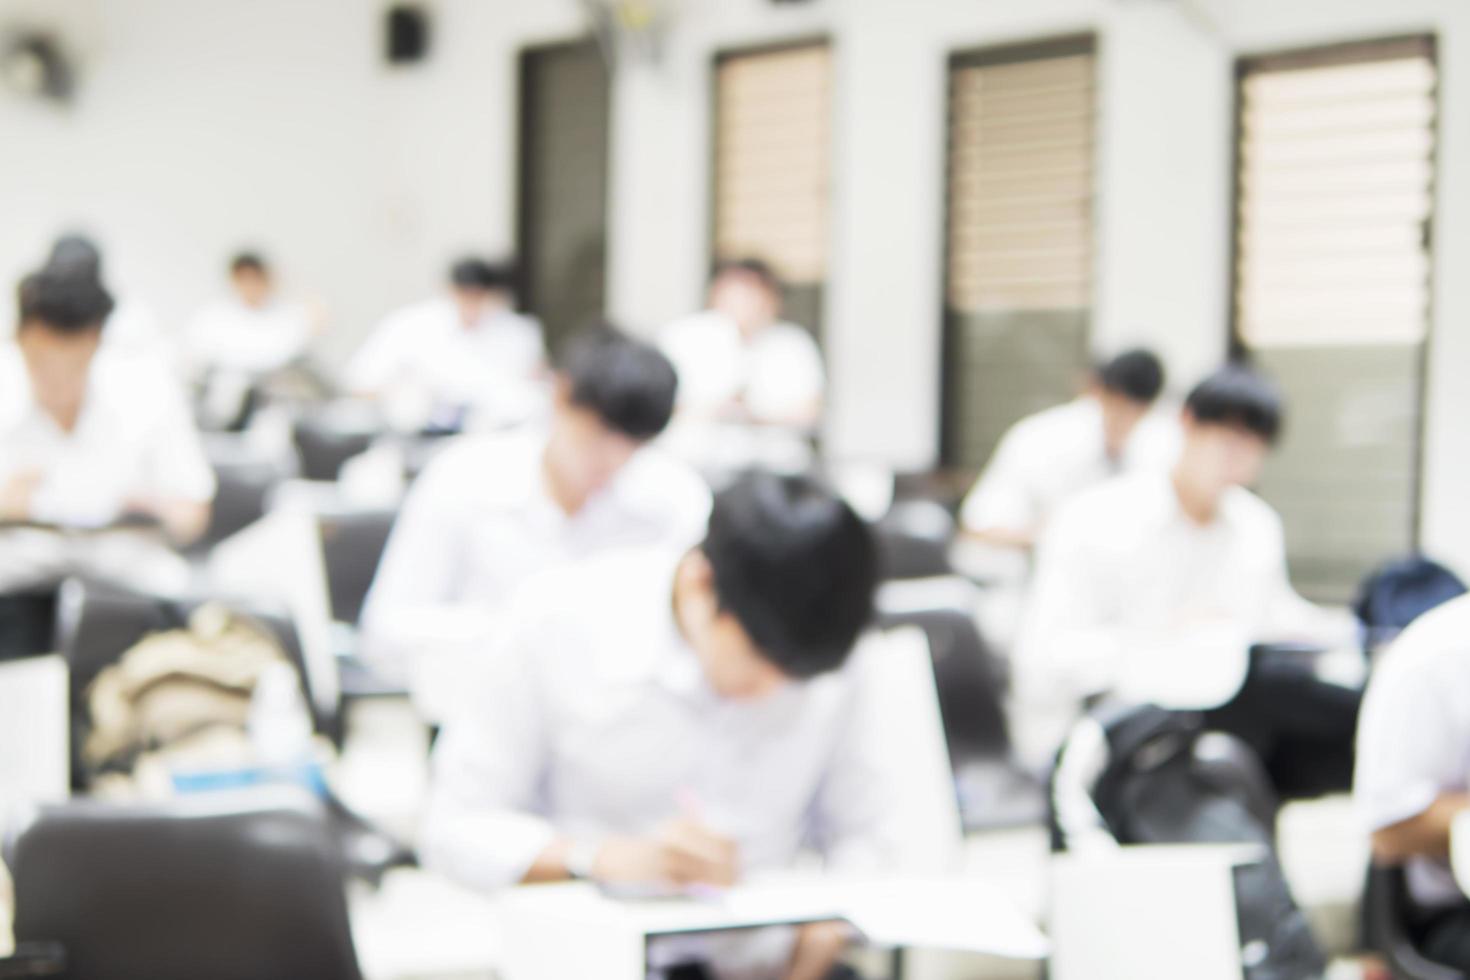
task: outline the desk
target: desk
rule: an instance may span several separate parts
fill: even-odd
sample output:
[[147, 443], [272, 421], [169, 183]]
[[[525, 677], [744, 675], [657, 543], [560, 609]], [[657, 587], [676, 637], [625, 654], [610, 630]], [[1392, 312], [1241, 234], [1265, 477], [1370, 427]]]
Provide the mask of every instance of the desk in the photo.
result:
[[771, 878], [756, 881], [711, 900], [621, 901], [605, 897], [596, 887], [584, 884], [552, 885], [518, 889], [501, 900], [503, 976], [506, 980], [546, 980], [575, 976], [595, 976], [609, 980], [642, 980], [646, 975], [649, 940], [665, 937], [841, 919], [851, 922], [873, 945], [894, 949], [919, 948], [985, 953], [1018, 960], [1042, 960], [1048, 953], [1047, 939], [1002, 896], [984, 882], [956, 878], [902, 879]]

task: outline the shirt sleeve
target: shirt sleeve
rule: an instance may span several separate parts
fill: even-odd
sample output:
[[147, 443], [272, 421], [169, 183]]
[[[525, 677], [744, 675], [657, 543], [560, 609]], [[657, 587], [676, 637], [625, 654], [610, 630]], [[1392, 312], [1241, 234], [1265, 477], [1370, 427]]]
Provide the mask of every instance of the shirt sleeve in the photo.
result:
[[787, 331], [778, 344], [772, 344], [758, 361], [757, 373], [747, 379], [746, 388], [747, 409], [759, 421], [785, 423], [815, 408], [819, 409], [825, 392], [825, 372], [820, 351], [811, 336], [799, 326], [771, 327]]
[[406, 350], [402, 338], [402, 313], [389, 316], [378, 326], [348, 362], [343, 374], [347, 389], [360, 393], [376, 393], [392, 384], [405, 369]]
[[456, 587], [465, 522], [459, 499], [462, 489], [452, 450], [433, 462], [409, 491], [391, 532], [384, 554], [364, 605], [362, 639], [365, 655], [392, 669], [397, 668], [410, 675], [413, 671], [413, 658], [485, 642], [491, 632], [494, 617], [487, 607], [458, 600]]
[[812, 813], [813, 834], [830, 870], [842, 873], [942, 873], [956, 860], [959, 831], [953, 806], [952, 783], [926, 644], [918, 636], [913, 650], [896, 647], [900, 634], [870, 636], [851, 657], [852, 691]]
[[1425, 811], [1445, 789], [1464, 777], [1457, 769], [1466, 733], [1457, 730], [1447, 694], [1425, 661], [1403, 660], [1417, 651], [1402, 646], [1389, 653], [1389, 660], [1369, 684], [1360, 715], [1354, 781], [1354, 804], [1371, 831], [1379, 830], [1409, 819]]
[[1331, 648], [1358, 644], [1358, 623], [1349, 611], [1315, 605], [1296, 592], [1289, 579], [1284, 536], [1280, 520], [1273, 514], [1268, 538], [1263, 545], [1271, 551], [1268, 559], [1271, 570], [1268, 603], [1260, 635], [1251, 638], [1258, 642], [1303, 642]]
[[1037, 510], [1033, 494], [1028, 490], [1024, 465], [1024, 451], [1016, 432], [1012, 430], [1005, 435], [978, 481], [963, 502], [960, 515], [962, 526], [973, 532], [1000, 529], [1019, 531], [1033, 531], [1037, 520]]
[[213, 500], [216, 490], [216, 478], [203, 448], [202, 441], [193, 420], [182, 388], [173, 378], [160, 371], [156, 382], [158, 386], [159, 410], [151, 432], [147, 452], [148, 464], [146, 492], [163, 500], [208, 503]]
[[474, 888], [490, 891], [517, 884], [556, 835], [551, 823], [538, 813], [540, 792], [548, 757], [548, 721], [533, 646], [538, 631], [531, 617], [520, 618], [521, 625], [511, 628], [476, 680], [476, 709], [448, 721], [432, 760], [432, 781], [420, 843], [424, 866]]

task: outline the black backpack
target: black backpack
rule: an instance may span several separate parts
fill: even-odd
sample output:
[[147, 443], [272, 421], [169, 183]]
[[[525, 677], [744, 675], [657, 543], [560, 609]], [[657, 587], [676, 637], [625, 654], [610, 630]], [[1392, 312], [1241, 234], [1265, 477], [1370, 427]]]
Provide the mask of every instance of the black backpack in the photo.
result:
[[[1327, 963], [1291, 893], [1274, 850], [1274, 824], [1277, 805], [1264, 769], [1252, 751], [1235, 737], [1206, 730], [1201, 716], [1149, 706], [1103, 707], [1091, 715], [1106, 737], [1106, 759], [1086, 770], [1095, 773], [1091, 786], [1079, 787], [1091, 799], [1103, 831], [1120, 844], [1253, 843], [1266, 847], [1266, 859], [1236, 867], [1234, 875], [1244, 980], [1309, 980], [1323, 976]], [[1057, 765], [1050, 792], [1053, 848], [1065, 851], [1078, 828], [1059, 808], [1069, 767]]]

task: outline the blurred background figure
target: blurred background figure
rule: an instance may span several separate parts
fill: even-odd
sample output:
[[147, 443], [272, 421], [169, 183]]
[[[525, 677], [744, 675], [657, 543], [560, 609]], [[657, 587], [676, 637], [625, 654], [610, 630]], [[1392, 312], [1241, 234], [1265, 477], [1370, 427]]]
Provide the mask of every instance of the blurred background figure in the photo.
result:
[[[191, 543], [206, 527], [215, 484], [181, 394], [159, 359], [112, 348], [103, 341], [114, 302], [91, 269], [53, 264], [27, 277], [20, 286], [16, 341], [0, 350], [0, 516], [17, 525], [4, 533], [0, 588], [28, 587], [56, 581], [67, 574], [86, 573], [142, 584], [179, 587], [183, 580], [180, 563], [167, 546]], [[156, 530], [123, 527], [109, 534], [118, 525], [153, 525]]]
[[321, 312], [304, 303], [290, 301], [279, 297], [274, 270], [261, 254], [247, 251], [235, 255], [229, 263], [229, 295], [202, 308], [188, 325], [183, 344], [187, 375], [201, 388], [202, 417], [211, 428], [231, 428], [239, 420], [252, 387], [306, 356], [310, 342], [325, 326]]
[[344, 382], [352, 393], [380, 400], [391, 425], [400, 430], [432, 428], [456, 430], [474, 426], [496, 428], [525, 421], [545, 410], [545, 347], [539, 322], [515, 311], [514, 269], [508, 264], [496, 264], [469, 256], [454, 263], [449, 272], [448, 294], [403, 308], [385, 318], [348, 363]]
[[771, 267], [759, 259], [746, 258], [718, 264], [710, 280], [706, 310], [668, 324], [659, 335], [659, 344], [675, 366], [680, 380], [679, 407], [668, 441], [673, 450], [702, 469], [728, 472], [747, 465], [762, 464], [786, 471], [803, 469], [812, 459], [811, 442], [818, 432], [824, 405], [825, 375], [820, 352], [809, 330], [781, 319], [783, 286]]

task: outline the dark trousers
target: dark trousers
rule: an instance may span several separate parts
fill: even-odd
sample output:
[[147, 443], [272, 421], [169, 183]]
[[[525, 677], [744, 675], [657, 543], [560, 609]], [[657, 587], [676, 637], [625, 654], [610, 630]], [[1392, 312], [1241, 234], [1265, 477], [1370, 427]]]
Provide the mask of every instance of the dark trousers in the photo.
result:
[[1246, 681], [1232, 702], [1206, 713], [1207, 727], [1235, 735], [1250, 745], [1262, 760], [1280, 799], [1303, 799], [1350, 790], [1354, 757], [1353, 748], [1362, 693], [1325, 682], [1314, 676], [1310, 657], [1264, 650], [1253, 653]]
[[1412, 929], [1416, 947], [1421, 955], [1430, 960], [1470, 975], [1470, 903], [1448, 909], [1425, 914], [1423, 920]]
[[32, 656], [52, 652], [56, 603], [56, 589], [43, 589], [29, 592], [0, 595], [0, 660]]

